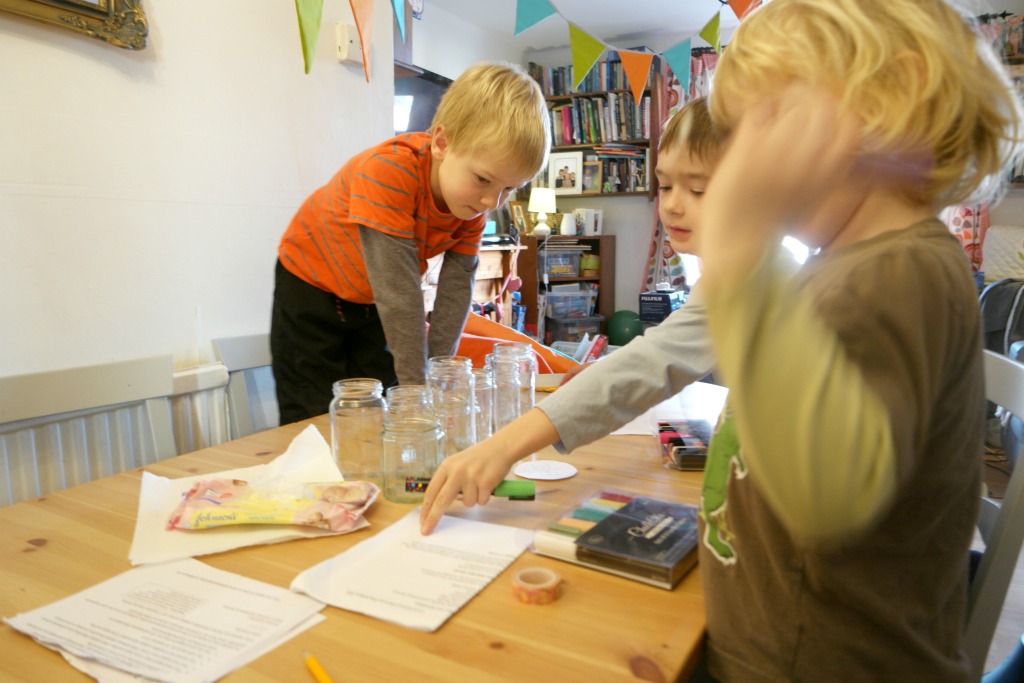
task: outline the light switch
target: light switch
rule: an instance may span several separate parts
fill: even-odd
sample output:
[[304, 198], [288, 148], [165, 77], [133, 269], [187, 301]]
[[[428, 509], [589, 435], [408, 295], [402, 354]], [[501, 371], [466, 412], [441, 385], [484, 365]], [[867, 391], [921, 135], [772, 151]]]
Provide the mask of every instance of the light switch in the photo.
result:
[[337, 22], [336, 27], [337, 55], [338, 62], [344, 62], [358, 64], [362, 64], [362, 58], [361, 45], [358, 32], [354, 25]]

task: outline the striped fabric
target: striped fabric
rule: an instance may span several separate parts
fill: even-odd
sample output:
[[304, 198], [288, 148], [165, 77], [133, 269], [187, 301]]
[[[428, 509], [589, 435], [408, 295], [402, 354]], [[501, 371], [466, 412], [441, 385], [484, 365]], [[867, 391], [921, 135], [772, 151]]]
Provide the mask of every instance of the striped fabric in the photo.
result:
[[363, 258], [358, 230], [360, 224], [395, 237], [414, 239], [418, 245], [421, 273], [425, 272], [427, 259], [449, 250], [468, 255], [477, 254], [486, 216], [481, 216], [469, 221], [463, 221], [437, 209], [430, 190], [430, 135], [423, 131], [390, 139], [355, 156], [325, 185], [312, 194], [299, 209], [281, 240], [278, 253], [284, 267], [304, 281], [350, 302], [368, 304], [374, 301]]

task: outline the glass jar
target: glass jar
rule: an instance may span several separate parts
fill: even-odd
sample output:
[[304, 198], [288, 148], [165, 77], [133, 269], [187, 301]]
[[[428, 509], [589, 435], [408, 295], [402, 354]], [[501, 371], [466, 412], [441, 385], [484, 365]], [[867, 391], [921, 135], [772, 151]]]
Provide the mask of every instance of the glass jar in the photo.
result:
[[421, 417], [397, 416], [386, 423], [382, 440], [383, 494], [388, 500], [406, 503], [421, 502], [426, 484], [435, 472], [443, 456], [443, 435], [436, 420]]
[[476, 441], [480, 442], [490, 437], [494, 429], [494, 400], [495, 388], [492, 371], [488, 368], [473, 369], [474, 381], [474, 406]]
[[492, 364], [495, 378], [495, 430], [499, 429], [534, 407], [537, 369], [537, 360], [532, 345], [528, 342], [499, 342], [494, 345]]
[[388, 389], [386, 395], [387, 405], [385, 415], [385, 424], [399, 416], [405, 415], [433, 419], [433, 415], [428, 388], [425, 384], [408, 384], [392, 386]]
[[381, 444], [385, 407], [382, 382], [371, 378], [354, 378], [335, 382], [333, 386], [334, 397], [329, 408], [331, 431], [332, 454], [344, 478], [349, 481], [358, 480], [379, 479], [381, 475]]
[[473, 445], [475, 441], [474, 392], [475, 382], [470, 358], [460, 356], [442, 356], [429, 359], [427, 369], [427, 383], [431, 405], [444, 436], [444, 456], [452, 455]]

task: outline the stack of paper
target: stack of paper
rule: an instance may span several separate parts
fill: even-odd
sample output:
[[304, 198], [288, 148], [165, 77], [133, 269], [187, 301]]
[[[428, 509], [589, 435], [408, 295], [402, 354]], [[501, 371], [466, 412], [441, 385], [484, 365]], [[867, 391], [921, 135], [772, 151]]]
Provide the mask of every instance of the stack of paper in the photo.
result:
[[324, 619], [319, 613], [324, 605], [306, 596], [205, 565], [192, 559], [172, 563], [136, 568], [48, 606], [4, 620], [11, 626], [64, 655], [73, 665], [101, 681], [135, 681], [142, 679], [178, 683], [197, 683], [213, 681], [246, 664]]

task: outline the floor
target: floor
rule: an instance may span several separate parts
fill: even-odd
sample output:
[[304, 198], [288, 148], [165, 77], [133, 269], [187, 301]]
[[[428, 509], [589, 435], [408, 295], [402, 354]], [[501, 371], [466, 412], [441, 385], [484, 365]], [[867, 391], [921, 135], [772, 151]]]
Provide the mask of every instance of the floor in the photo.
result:
[[[1007, 594], [1002, 611], [986, 662], [986, 671], [991, 670], [1011, 652], [1024, 634], [1024, 555], [1022, 555]], [[994, 453], [987, 456], [986, 483], [993, 497], [1001, 497], [1010, 477], [1006, 458], [1000, 453]]]

